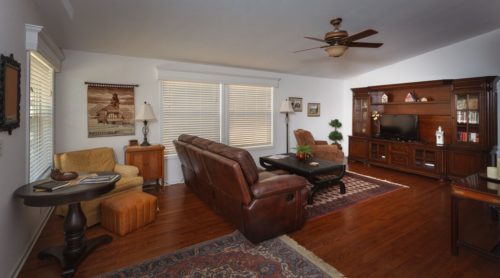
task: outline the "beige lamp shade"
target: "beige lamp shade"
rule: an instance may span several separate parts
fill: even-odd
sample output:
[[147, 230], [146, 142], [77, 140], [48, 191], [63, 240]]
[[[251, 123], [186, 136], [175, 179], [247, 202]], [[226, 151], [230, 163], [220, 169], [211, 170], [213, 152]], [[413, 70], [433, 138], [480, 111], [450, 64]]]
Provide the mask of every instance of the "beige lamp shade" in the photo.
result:
[[325, 49], [329, 56], [334, 57], [339, 57], [343, 55], [347, 49], [347, 46], [343, 45], [333, 45]]
[[293, 113], [294, 111], [289, 100], [288, 99], [281, 102], [280, 110], [280, 113]]
[[151, 106], [151, 105], [145, 102], [144, 102], [139, 109], [139, 110], [135, 118], [135, 120], [140, 121], [155, 121], [156, 119], [155, 115]]

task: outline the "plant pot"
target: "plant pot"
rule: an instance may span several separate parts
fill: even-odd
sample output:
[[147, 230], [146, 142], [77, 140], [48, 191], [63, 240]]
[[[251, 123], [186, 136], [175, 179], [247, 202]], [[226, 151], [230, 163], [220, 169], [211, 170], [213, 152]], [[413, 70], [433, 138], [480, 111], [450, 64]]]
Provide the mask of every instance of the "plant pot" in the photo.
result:
[[296, 155], [297, 160], [302, 161], [303, 161], [307, 158], [307, 154], [303, 152], [297, 152]]

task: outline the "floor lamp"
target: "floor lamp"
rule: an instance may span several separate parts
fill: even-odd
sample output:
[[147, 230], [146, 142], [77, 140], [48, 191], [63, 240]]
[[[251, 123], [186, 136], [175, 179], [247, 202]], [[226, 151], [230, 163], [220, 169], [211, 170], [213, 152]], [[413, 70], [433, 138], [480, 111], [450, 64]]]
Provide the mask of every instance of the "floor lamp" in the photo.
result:
[[293, 113], [294, 111], [288, 99], [287, 99], [281, 102], [280, 110], [280, 113], [285, 113], [286, 133], [286, 153], [290, 152], [289, 151], [289, 113]]

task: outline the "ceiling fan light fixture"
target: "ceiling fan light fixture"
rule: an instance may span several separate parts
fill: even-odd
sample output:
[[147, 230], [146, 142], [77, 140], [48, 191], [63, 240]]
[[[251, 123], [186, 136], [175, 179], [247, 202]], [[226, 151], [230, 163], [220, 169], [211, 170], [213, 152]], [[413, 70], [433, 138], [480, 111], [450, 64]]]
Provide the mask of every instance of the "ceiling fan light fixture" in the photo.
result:
[[332, 57], [339, 57], [343, 55], [347, 49], [348, 47], [344, 45], [336, 44], [337, 45], [332, 45], [326, 48], [325, 50], [331, 58]]

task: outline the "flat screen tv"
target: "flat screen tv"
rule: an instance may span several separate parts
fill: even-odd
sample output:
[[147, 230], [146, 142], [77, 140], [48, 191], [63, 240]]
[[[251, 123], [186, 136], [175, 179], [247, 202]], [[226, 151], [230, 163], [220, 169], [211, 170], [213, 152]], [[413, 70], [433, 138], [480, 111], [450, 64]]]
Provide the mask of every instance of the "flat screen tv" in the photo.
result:
[[405, 141], [419, 141], [419, 136], [418, 115], [393, 115], [385, 114], [380, 119], [380, 137], [386, 139], [398, 140]]

